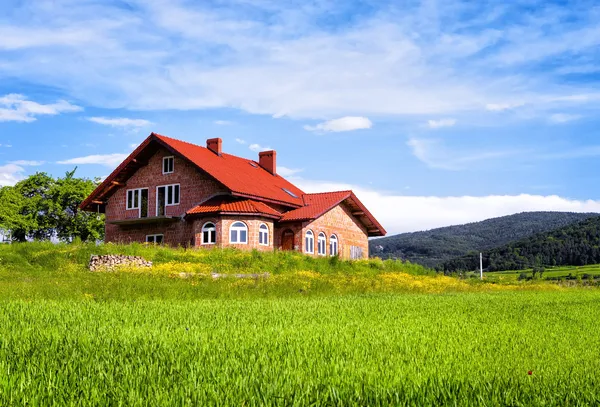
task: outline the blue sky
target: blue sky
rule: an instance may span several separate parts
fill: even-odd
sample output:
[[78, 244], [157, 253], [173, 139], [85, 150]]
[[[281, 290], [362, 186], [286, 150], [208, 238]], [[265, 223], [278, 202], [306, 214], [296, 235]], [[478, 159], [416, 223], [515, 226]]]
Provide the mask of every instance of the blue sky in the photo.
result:
[[526, 210], [600, 211], [598, 111], [600, 104], [600, 8], [591, 1], [364, 1], [293, 1], [249, 0], [227, 1], [142, 0], [6, 0], [0, 3], [0, 184], [9, 185], [38, 170], [60, 175], [77, 165], [79, 176], [104, 177], [151, 131], [201, 144], [210, 137], [222, 137], [225, 152], [255, 158], [261, 149], [277, 149], [279, 172], [307, 191], [352, 188], [392, 234], [478, 220]]

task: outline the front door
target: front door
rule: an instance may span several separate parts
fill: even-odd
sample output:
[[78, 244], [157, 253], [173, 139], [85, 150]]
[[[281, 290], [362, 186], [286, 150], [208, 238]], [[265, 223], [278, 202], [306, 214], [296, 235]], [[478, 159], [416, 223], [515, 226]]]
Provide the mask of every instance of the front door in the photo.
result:
[[284, 231], [282, 237], [282, 250], [286, 250], [290, 251], [294, 249], [294, 235], [293, 231], [288, 229], [288, 230]]

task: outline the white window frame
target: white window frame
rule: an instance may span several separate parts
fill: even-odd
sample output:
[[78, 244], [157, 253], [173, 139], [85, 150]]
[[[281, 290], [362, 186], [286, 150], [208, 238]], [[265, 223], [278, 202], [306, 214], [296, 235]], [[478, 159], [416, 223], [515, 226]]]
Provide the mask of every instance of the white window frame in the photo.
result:
[[[339, 254], [339, 239], [336, 234], [332, 234], [330, 237], [330, 256], [335, 256]], [[335, 250], [331, 250], [333, 249], [332, 245], [335, 244]]]
[[[164, 234], [153, 234], [149, 235], [146, 235], [146, 243], [160, 244], [164, 243]], [[157, 237], [159, 236], [161, 237], [161, 241], [160, 243], [156, 243], [156, 237]], [[152, 243], [151, 241], [150, 243], [149, 238], [153, 238], [154, 240]]]
[[[162, 164], [162, 174], [170, 174], [174, 173], [174, 156], [165, 156], [167, 157], [163, 157]], [[167, 160], [172, 160], [173, 165], [172, 166], [172, 170], [170, 171], [165, 171], [165, 161], [169, 161]], [[168, 169], [168, 164], [167, 167]]]
[[[138, 217], [141, 217], [141, 210], [142, 194], [142, 190], [148, 190], [148, 188], [136, 188], [134, 189], [130, 189], [126, 190], [126, 210], [133, 210], [138, 209]], [[138, 196], [137, 202], [133, 203], [138, 206], [129, 207], [129, 194], [131, 191], [133, 195], [132, 197], [132, 201], [135, 200], [135, 193], [137, 190]]]
[[[202, 231], [201, 229], [202, 236], [201, 241], [202, 245], [211, 245], [216, 244], [216, 225], [214, 222], [208, 221], [202, 227]], [[215, 238], [213, 242], [207, 242], [205, 241], [204, 236], [205, 232], [209, 232], [209, 241], [210, 239], [210, 232], [214, 230], [214, 238]]]
[[[248, 236], [249, 236], [247, 224], [241, 221], [236, 221], [230, 225], [229, 230], [229, 243], [232, 244], [248, 244]], [[245, 234], [246, 238], [244, 242], [240, 241], [240, 231], [245, 231]], [[237, 235], [238, 236], [237, 241], [233, 241], [232, 238], [232, 231], [235, 231], [234, 230], [238, 232]], [[244, 226], [237, 226], [235, 225], [240, 224]]]
[[[314, 234], [311, 230], [307, 230], [305, 233], [304, 239], [305, 253], [314, 254]], [[309, 241], [310, 239], [310, 243], [309, 245]]]
[[[165, 207], [170, 206], [176, 206], [180, 204], [181, 200], [181, 187], [179, 183], [174, 184], [160, 185], [156, 187], [156, 194], [155, 198], [156, 204], [156, 215], [157, 217], [159, 212], [158, 201], [158, 189], [164, 187], [165, 189]], [[169, 187], [173, 188], [173, 191], [172, 196], [174, 201], [174, 196], [175, 186], [178, 186], [179, 191], [178, 202], [169, 204], [167, 201], [168, 193], [168, 189]]]
[[326, 254], [326, 247], [327, 239], [325, 233], [321, 232], [320, 232], [317, 239], [317, 251], [318, 255], [323, 256], [327, 255]]
[[[270, 241], [269, 240], [270, 235], [269, 231], [269, 227], [264, 223], [260, 223], [258, 230], [259, 237], [258, 242], [259, 240], [259, 245], [264, 246], [269, 246]], [[261, 240], [263, 240], [263, 243], [261, 243]]]

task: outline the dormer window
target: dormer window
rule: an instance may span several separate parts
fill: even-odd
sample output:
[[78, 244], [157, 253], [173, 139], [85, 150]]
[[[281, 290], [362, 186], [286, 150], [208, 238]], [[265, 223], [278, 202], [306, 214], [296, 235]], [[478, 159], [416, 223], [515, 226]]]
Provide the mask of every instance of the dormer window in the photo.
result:
[[174, 159], [173, 155], [168, 157], [164, 157], [163, 160], [163, 174], [169, 174], [174, 172]]

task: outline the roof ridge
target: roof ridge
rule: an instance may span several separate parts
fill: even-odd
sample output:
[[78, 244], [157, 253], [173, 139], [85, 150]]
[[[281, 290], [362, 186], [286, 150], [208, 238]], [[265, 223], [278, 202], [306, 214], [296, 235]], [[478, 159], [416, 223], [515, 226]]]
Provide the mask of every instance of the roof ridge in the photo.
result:
[[351, 190], [341, 190], [339, 191], [331, 191], [325, 192], [307, 193], [302, 194], [304, 195], [327, 195], [339, 193], [353, 193], [353, 191]]

